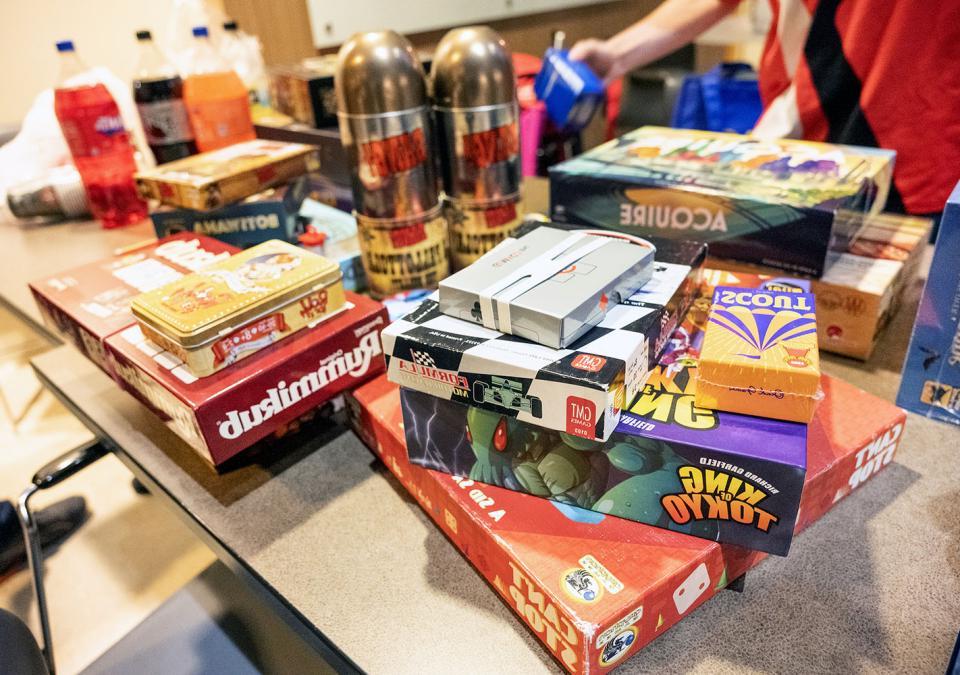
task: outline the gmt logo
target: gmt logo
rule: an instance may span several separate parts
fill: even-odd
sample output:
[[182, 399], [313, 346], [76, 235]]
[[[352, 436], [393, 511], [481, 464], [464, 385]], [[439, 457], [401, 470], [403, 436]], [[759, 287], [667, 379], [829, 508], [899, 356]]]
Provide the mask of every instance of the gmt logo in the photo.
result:
[[585, 398], [574, 396], [568, 396], [566, 403], [566, 433], [576, 436], [591, 439], [595, 438], [597, 419], [596, 408], [593, 402]]

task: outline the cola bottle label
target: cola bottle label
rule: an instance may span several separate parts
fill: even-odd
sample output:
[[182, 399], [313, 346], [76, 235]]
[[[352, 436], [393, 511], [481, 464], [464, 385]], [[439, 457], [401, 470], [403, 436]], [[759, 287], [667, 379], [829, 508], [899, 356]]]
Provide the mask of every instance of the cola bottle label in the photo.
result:
[[138, 103], [137, 105], [147, 140], [150, 145], [164, 145], [192, 141], [194, 137], [187, 114], [186, 108], [181, 100], [167, 100], [154, 102]]
[[106, 155], [119, 148], [129, 149], [129, 137], [123, 125], [123, 120], [115, 103], [111, 100], [71, 110], [68, 116], [60, 119], [61, 128], [73, 157], [92, 157]]

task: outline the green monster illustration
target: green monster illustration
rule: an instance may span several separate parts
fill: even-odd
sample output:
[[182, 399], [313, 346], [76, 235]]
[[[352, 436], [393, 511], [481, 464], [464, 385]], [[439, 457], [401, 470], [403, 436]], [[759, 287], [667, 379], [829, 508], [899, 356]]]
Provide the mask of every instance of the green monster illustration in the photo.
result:
[[[474, 480], [520, 491], [612, 515], [708, 537], [714, 536], [717, 526], [709, 521], [679, 526], [669, 521], [660, 504], [663, 494], [682, 492], [676, 470], [686, 463], [668, 444], [652, 439], [629, 437], [609, 445], [563, 433], [524, 425], [511, 417], [469, 406], [466, 416], [466, 434], [476, 459], [468, 477]], [[630, 476], [605, 492], [611, 466]]]
[[567, 503], [590, 508], [606, 485], [610, 463], [598, 443], [543, 429], [535, 429], [518, 422], [513, 418], [470, 406], [466, 418], [466, 432], [476, 460], [470, 472], [471, 479], [517, 490]]
[[677, 470], [687, 462], [663, 441], [639, 437], [629, 437], [612, 445], [607, 454], [612, 464], [619, 470], [632, 475], [606, 491], [591, 508], [600, 512], [707, 538], [716, 538], [717, 526], [714, 521], [699, 521], [680, 525], [672, 522], [660, 504], [661, 496], [683, 492]]

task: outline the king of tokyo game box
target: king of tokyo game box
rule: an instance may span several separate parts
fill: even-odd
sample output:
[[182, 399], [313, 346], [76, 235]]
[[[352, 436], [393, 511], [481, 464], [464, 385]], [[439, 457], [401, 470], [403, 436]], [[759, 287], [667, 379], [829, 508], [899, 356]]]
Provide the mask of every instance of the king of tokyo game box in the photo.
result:
[[697, 368], [710, 301], [702, 295], [671, 337], [671, 344], [632, 404], [625, 408], [611, 437], [605, 443], [547, 429], [505, 414], [405, 389], [401, 391], [409, 457], [415, 464], [603, 513], [701, 537], [786, 556], [789, 550], [806, 470], [809, 430], [813, 425], [699, 408], [694, 403]]
[[877, 213], [886, 202], [896, 153], [886, 150], [782, 139], [773, 141], [733, 134], [644, 126], [550, 169], [551, 219], [559, 223], [578, 223], [646, 236], [692, 238], [709, 243], [711, 255], [817, 276], [823, 273], [829, 247], [836, 236], [855, 239], [860, 233], [834, 227], [839, 214], [845, 211]]
[[[463, 475], [450, 475], [411, 464], [407, 457], [398, 387], [382, 376], [355, 390], [347, 400], [357, 432], [441, 529], [566, 670], [572, 673], [604, 673], [625, 661], [761, 561], [766, 554], [679, 533], [481, 483]], [[807, 469], [795, 530], [803, 530], [892, 461], [904, 431], [905, 415], [898, 408], [837, 379], [824, 377], [824, 397], [808, 436]], [[691, 398], [680, 381], [664, 379], [659, 414], [692, 420]]]

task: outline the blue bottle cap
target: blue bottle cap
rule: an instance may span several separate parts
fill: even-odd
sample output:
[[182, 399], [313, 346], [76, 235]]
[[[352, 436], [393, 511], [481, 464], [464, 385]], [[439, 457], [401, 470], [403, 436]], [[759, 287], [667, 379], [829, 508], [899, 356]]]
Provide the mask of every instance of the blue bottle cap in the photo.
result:
[[75, 49], [72, 40], [64, 40], [56, 42], [56, 48], [58, 52], [73, 52]]
[[209, 35], [208, 30], [206, 26], [197, 26], [192, 29], [192, 33], [194, 37], [208, 37]]

